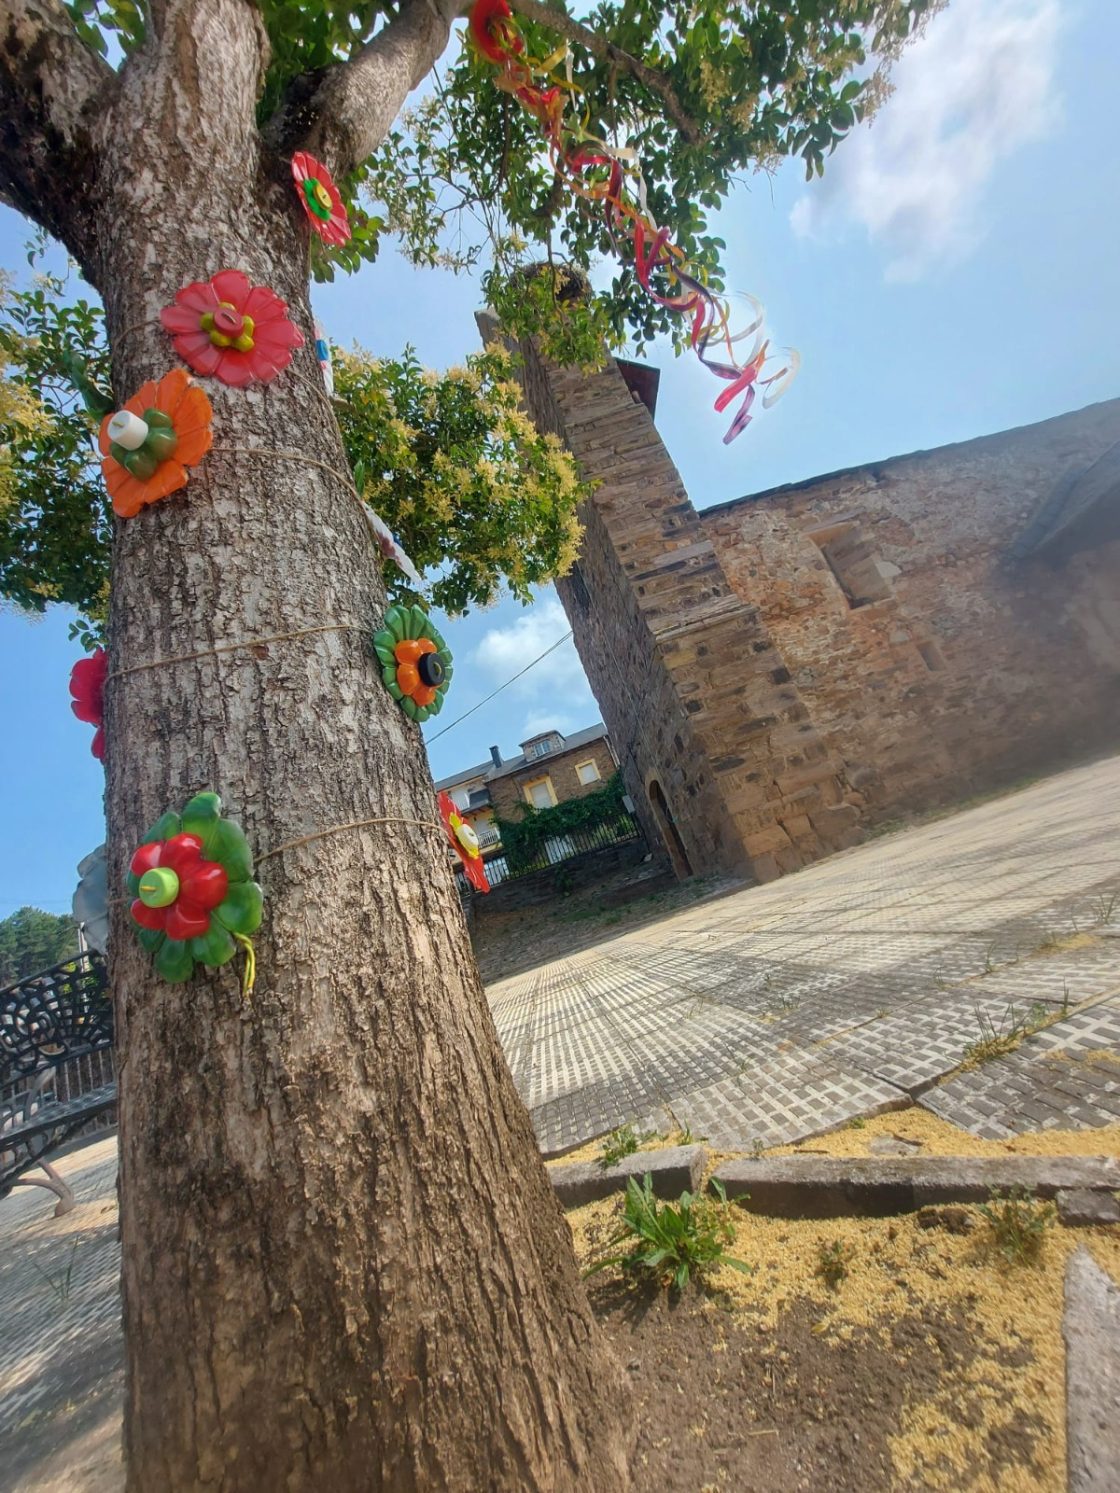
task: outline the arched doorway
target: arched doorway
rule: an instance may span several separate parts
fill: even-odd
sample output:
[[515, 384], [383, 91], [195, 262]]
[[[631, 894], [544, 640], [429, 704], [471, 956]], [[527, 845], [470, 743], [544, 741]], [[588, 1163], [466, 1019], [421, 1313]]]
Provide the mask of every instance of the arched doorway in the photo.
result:
[[652, 779], [647, 786], [647, 793], [657, 823], [677, 876], [681, 879], [691, 876], [693, 872], [691, 864], [668, 801], [658, 780]]

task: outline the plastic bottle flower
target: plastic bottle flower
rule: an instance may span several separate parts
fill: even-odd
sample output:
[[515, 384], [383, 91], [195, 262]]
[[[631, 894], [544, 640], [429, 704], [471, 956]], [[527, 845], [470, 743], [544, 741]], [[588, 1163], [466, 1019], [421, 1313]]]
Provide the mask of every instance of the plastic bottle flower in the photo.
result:
[[339, 191], [326, 167], [307, 152], [298, 152], [291, 158], [291, 170], [301, 202], [313, 228], [326, 243], [337, 246], [345, 243], [352, 237], [347, 212]]
[[232, 958], [240, 945], [248, 955], [244, 988], [251, 989], [254, 959], [249, 936], [261, 923], [263, 894], [252, 878], [252, 854], [240, 827], [221, 816], [221, 801], [215, 793], [199, 793], [186, 804], [181, 815], [169, 811], [151, 828], [131, 859], [128, 887], [131, 898], [130, 914], [144, 948], [155, 955], [156, 970], [171, 983], [190, 979], [196, 963], [219, 967]]
[[246, 275], [237, 270], [223, 270], [206, 282], [194, 282], [177, 292], [174, 304], [160, 311], [161, 323], [172, 336], [176, 352], [196, 373], [216, 376], [223, 382], [234, 387], [273, 380], [291, 361], [293, 350], [303, 346], [303, 335], [287, 315], [288, 305], [266, 286], [253, 286]]
[[96, 729], [91, 744], [91, 753], [99, 760], [104, 760], [103, 693], [108, 664], [106, 651], [100, 647], [91, 655], [76, 662], [71, 671], [69, 687], [72, 698], [71, 708], [78, 720], [93, 725]]
[[438, 803], [441, 819], [446, 829], [450, 843], [462, 862], [466, 876], [476, 890], [486, 893], [490, 890], [479, 842], [473, 827], [463, 819], [459, 810], [447, 793], [441, 791], [438, 795]]
[[174, 369], [157, 382], [146, 382], [121, 410], [103, 418], [99, 435], [103, 474], [116, 514], [128, 518], [137, 515], [143, 507], [176, 492], [188, 483], [187, 468], [197, 465], [212, 445], [212, 408], [206, 395], [182, 369]]
[[451, 654], [442, 636], [420, 606], [394, 605], [385, 614], [385, 627], [373, 636], [374, 649], [383, 667], [383, 679], [392, 696], [412, 719], [422, 722], [440, 711], [453, 671]]

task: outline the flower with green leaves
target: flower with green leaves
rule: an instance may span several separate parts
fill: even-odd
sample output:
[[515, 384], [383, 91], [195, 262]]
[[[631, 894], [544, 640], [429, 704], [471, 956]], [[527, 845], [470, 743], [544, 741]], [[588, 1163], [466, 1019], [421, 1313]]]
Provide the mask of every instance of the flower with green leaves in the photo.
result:
[[186, 982], [194, 973], [196, 963], [216, 967], [226, 964], [241, 947], [247, 958], [243, 989], [251, 990], [255, 961], [249, 936], [260, 927], [264, 894], [253, 879], [252, 853], [240, 826], [221, 815], [221, 800], [216, 793], [206, 792], [195, 795], [179, 814], [169, 811], [153, 825], [132, 857], [127, 884], [131, 899], [130, 914], [142, 946], [155, 956], [156, 969], [168, 982]]
[[374, 635], [373, 647], [382, 666], [383, 682], [408, 716], [421, 723], [440, 711], [453, 673], [452, 656], [443, 638], [421, 606], [395, 605], [385, 613], [385, 627]]

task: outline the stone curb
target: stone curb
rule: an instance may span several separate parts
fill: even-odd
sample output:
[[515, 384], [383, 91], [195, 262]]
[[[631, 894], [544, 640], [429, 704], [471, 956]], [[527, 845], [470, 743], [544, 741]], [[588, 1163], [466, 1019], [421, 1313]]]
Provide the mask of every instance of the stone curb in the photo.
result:
[[604, 1168], [593, 1162], [549, 1167], [548, 1172], [558, 1199], [564, 1208], [576, 1207], [625, 1190], [629, 1178], [650, 1175], [655, 1196], [664, 1199], [677, 1199], [683, 1191], [695, 1192], [700, 1187], [707, 1156], [705, 1146], [693, 1145], [633, 1154], [612, 1167]]
[[933, 1203], [985, 1203], [993, 1189], [1005, 1190], [1017, 1185], [1031, 1189], [1038, 1198], [1053, 1198], [1065, 1191], [1108, 1197], [1120, 1187], [1120, 1162], [1111, 1158], [1009, 1156], [1005, 1158], [919, 1157], [837, 1159], [805, 1155], [764, 1159], [744, 1158], [727, 1161], [716, 1170], [711, 1181], [722, 1183], [729, 1198], [739, 1199], [749, 1211], [778, 1217], [823, 1218], [853, 1215], [883, 1216], [913, 1211]]
[[1083, 1245], [1071, 1255], [1066, 1271], [1063, 1328], [1066, 1350], [1068, 1493], [1115, 1493], [1120, 1445], [1118, 1418], [1120, 1411], [1120, 1289], [1098, 1265]]

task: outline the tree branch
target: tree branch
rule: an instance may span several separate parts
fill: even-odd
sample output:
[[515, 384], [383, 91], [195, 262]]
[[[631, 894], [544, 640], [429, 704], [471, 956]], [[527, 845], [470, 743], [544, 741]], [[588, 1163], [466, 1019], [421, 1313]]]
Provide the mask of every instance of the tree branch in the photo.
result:
[[512, 11], [583, 47], [596, 57], [609, 61], [628, 72], [661, 98], [668, 114], [686, 141], [691, 144], [699, 143], [702, 133], [700, 127], [686, 112], [672, 85], [662, 72], [644, 63], [616, 46], [605, 37], [586, 27], [560, 10], [539, 0], [508, 0]]
[[296, 80], [265, 131], [269, 144], [282, 155], [305, 148], [324, 161], [335, 175], [343, 175], [363, 162], [386, 137], [408, 94], [423, 80], [444, 50], [450, 35], [451, 21], [464, 10], [463, 0], [404, 0], [399, 12], [352, 60]]
[[87, 206], [96, 187], [97, 157], [90, 130], [116, 80], [112, 69], [80, 42], [59, 0], [0, 0], [0, 191], [7, 202], [61, 239], [84, 265], [89, 259], [91, 219]]

